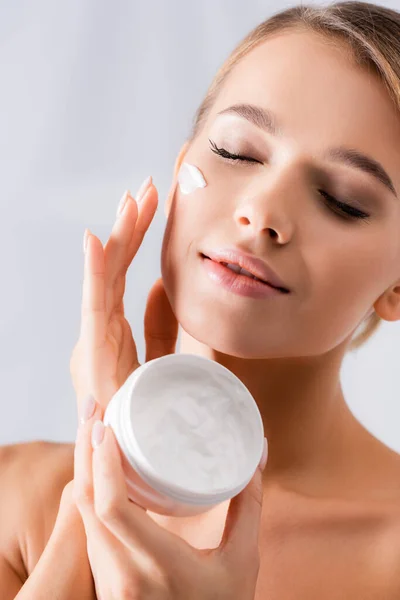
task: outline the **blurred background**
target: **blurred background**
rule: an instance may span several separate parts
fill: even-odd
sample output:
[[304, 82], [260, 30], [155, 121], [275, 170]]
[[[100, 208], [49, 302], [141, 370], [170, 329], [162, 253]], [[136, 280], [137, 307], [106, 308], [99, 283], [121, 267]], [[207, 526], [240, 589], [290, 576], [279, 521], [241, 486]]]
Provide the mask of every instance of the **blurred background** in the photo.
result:
[[[160, 250], [165, 222], [164, 203], [171, 183], [175, 158], [189, 131], [193, 115], [218, 67], [247, 32], [271, 14], [297, 2], [221, 0], [148, 0], [144, 1], [62, 0], [0, 2], [0, 157], [2, 234], [1, 238], [0, 355], [1, 395], [0, 444], [32, 440], [75, 441], [77, 421], [76, 402], [69, 370], [70, 356], [79, 336], [83, 267], [82, 239], [86, 226], [105, 243], [112, 228], [119, 199], [128, 187], [134, 195], [143, 179], [151, 174], [159, 193], [159, 207], [143, 243], [128, 272], [125, 301], [126, 313], [136, 340], [140, 361], [144, 360], [143, 319], [147, 293], [160, 272]], [[343, 390], [351, 410], [367, 429], [390, 447], [400, 453], [400, 367], [400, 322], [385, 322], [367, 345], [345, 358], [342, 373]], [[380, 4], [400, 10], [400, 0], [391, 0]]]

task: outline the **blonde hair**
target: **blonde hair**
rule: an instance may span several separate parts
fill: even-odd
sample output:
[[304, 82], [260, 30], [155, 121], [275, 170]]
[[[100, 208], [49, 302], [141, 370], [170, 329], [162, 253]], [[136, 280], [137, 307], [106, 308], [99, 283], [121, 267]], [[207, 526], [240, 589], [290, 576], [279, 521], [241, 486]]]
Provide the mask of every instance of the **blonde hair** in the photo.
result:
[[[236, 64], [253, 49], [262, 43], [272, 34], [296, 28], [305, 28], [323, 36], [327, 40], [331, 39], [346, 42], [352, 51], [356, 64], [362, 68], [372, 69], [384, 83], [396, 107], [400, 111], [400, 12], [371, 3], [355, 1], [344, 1], [323, 5], [298, 5], [274, 14], [254, 28], [236, 47], [218, 70], [211, 83], [202, 102], [196, 111], [188, 140], [189, 145], [196, 139], [202, 128], [223, 84]], [[361, 332], [351, 340], [348, 351], [356, 350], [366, 342], [377, 330], [382, 320], [374, 311], [365, 321]]]

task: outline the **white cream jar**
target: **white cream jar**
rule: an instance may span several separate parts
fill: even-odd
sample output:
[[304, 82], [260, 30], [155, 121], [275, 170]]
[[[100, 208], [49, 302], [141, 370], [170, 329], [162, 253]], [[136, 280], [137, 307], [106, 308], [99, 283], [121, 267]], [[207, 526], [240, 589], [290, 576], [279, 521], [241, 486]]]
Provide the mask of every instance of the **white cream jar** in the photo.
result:
[[264, 445], [263, 423], [256, 402], [244, 384], [229, 370], [213, 360], [190, 354], [170, 354], [145, 363], [132, 373], [112, 398], [104, 414], [104, 423], [113, 429], [119, 444], [129, 497], [136, 503], [151, 511], [166, 515], [187, 516], [201, 513], [236, 495], [246, 487], [260, 462]]

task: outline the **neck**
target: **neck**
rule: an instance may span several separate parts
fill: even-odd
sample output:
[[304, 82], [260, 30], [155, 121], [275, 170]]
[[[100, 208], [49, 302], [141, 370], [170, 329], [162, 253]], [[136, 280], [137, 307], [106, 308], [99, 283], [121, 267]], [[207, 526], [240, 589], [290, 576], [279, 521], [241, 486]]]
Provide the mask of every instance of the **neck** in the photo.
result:
[[181, 339], [179, 352], [200, 355], [220, 363], [236, 375], [250, 391], [259, 408], [268, 442], [269, 455], [263, 478], [265, 485], [276, 483], [305, 490], [316, 490], [316, 486], [323, 485], [343, 469], [352, 447], [358, 423], [345, 402], [340, 383], [340, 369], [345, 349], [343, 345], [322, 356], [278, 359], [243, 359], [221, 353], [199, 342], [180, 328]]

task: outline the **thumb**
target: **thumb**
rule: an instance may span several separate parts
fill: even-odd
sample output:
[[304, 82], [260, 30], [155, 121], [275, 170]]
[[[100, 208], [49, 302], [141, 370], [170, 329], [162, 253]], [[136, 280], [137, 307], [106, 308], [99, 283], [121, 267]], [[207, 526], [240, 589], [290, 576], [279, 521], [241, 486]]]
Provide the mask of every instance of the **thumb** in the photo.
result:
[[146, 351], [145, 362], [165, 355], [174, 353], [178, 335], [178, 322], [174, 314], [165, 290], [162, 276], [155, 281], [150, 291], [147, 300], [144, 319], [144, 334], [146, 347]]
[[228, 511], [223, 534], [218, 550], [228, 562], [234, 563], [240, 570], [249, 560], [253, 562], [258, 555], [258, 539], [263, 497], [262, 473], [266, 465], [268, 454], [268, 446], [267, 439], [264, 437], [264, 450], [259, 464], [252, 478], [246, 487], [237, 495], [231, 499]]

